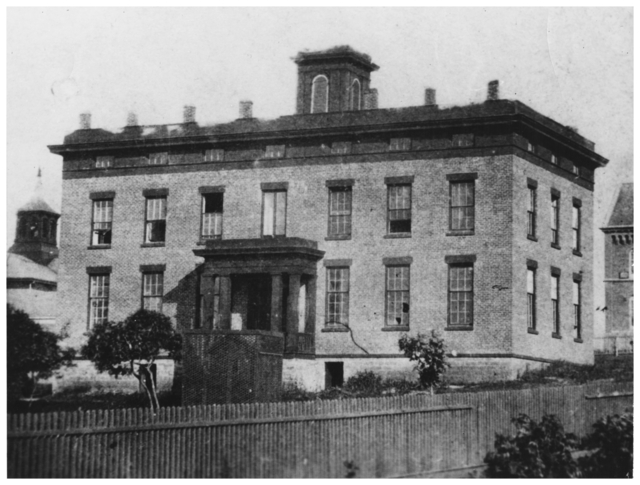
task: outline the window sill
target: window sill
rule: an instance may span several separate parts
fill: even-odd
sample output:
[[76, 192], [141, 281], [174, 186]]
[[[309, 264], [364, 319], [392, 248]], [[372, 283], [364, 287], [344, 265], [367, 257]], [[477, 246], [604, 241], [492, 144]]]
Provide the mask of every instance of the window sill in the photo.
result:
[[411, 233], [391, 233], [383, 236], [384, 239], [407, 238], [411, 238]]
[[528, 328], [527, 330], [529, 334], [537, 335], [540, 333], [536, 330], [531, 328]]
[[199, 239], [196, 243], [196, 245], [206, 245], [208, 241], [218, 241], [222, 240], [222, 239], [221, 235], [220, 237], [210, 238], [203, 239]]
[[95, 250], [108, 249], [112, 248], [110, 244], [107, 245], [91, 245], [86, 248], [89, 250]]
[[552, 338], [558, 339], [562, 339], [562, 336], [560, 334], [553, 332], [552, 334]]
[[333, 333], [336, 332], [340, 333], [341, 332], [347, 332], [350, 330], [346, 327], [342, 326], [339, 327], [337, 326], [335, 327], [325, 327], [321, 329], [321, 332]]
[[578, 250], [573, 249], [575, 250], [573, 250], [573, 255], [580, 257], [582, 257], [582, 253]]
[[537, 242], [538, 240], [539, 239], [535, 236], [531, 235], [527, 235], [527, 239], [532, 241]]
[[150, 243], [145, 243], [141, 244], [140, 248], [155, 247], [163, 247], [165, 246], [165, 242], [148, 242]]
[[445, 331], [473, 331], [473, 326], [449, 326], [444, 328]]
[[325, 237], [325, 241], [329, 241], [346, 240], [351, 240], [351, 235], [332, 235], [334, 236], [329, 236]]
[[583, 343], [583, 339], [579, 338], [574, 338], [574, 342], [579, 343]]
[[561, 248], [559, 244], [551, 242], [550, 246], [555, 249], [560, 250]]
[[451, 230], [447, 232], [446, 231], [446, 236], [471, 236], [475, 235], [475, 231], [473, 230]]
[[409, 331], [409, 327], [408, 325], [405, 325], [401, 326], [386, 326], [381, 329], [384, 332], [407, 332]]

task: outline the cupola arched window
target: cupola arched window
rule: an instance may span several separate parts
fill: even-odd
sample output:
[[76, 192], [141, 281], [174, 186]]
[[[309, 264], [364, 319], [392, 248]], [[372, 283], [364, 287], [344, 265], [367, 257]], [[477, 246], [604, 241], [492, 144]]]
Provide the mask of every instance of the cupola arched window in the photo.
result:
[[29, 238], [34, 239], [38, 237], [39, 235], [39, 220], [35, 217], [31, 217], [29, 221], [28, 230], [28, 234]]
[[350, 90], [350, 103], [349, 110], [361, 110], [361, 88], [359, 80], [355, 79], [351, 85]]
[[327, 77], [323, 75], [319, 75], [314, 78], [312, 82], [311, 105], [311, 113], [324, 113], [328, 111], [328, 95], [329, 85]]
[[47, 217], [43, 217], [43, 233], [42, 235], [45, 240], [49, 240], [50, 238], [50, 222], [48, 218]]
[[21, 215], [19, 219], [19, 223], [18, 234], [20, 239], [22, 239], [26, 238], [28, 233], [27, 228], [28, 222], [26, 217], [22, 216]]

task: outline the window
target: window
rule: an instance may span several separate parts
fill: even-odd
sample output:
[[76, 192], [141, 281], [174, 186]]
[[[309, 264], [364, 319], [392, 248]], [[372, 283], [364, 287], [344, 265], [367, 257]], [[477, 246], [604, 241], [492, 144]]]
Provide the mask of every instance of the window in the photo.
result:
[[314, 78], [312, 83], [311, 106], [311, 113], [323, 113], [328, 111], [328, 95], [329, 85], [327, 77], [320, 75]]
[[577, 175], [578, 177], [580, 174], [580, 166], [575, 163], [573, 163], [572, 166], [572, 170], [573, 174]]
[[328, 233], [329, 237], [338, 237], [342, 236], [347, 237], [351, 237], [352, 219], [352, 189], [349, 185], [342, 187], [329, 187], [329, 226]]
[[473, 325], [473, 265], [467, 264], [462, 265], [449, 265], [449, 326], [469, 326]]
[[327, 268], [327, 297], [326, 324], [329, 326], [348, 326], [349, 320], [349, 268], [338, 267]]
[[352, 84], [350, 88], [350, 101], [349, 110], [361, 110], [361, 88], [359, 80], [355, 79]]
[[386, 266], [386, 326], [409, 326], [410, 297], [410, 266]]
[[286, 233], [286, 216], [287, 194], [286, 190], [269, 190], [263, 192], [263, 236], [284, 236]]
[[634, 297], [630, 295], [629, 302], [629, 328], [633, 330], [634, 322]]
[[95, 246], [102, 245], [110, 245], [112, 240], [112, 229], [113, 207], [113, 199], [109, 199], [105, 200], [93, 200], [93, 215], [92, 228], [91, 245]]
[[149, 157], [149, 164], [152, 165], [163, 165], [168, 163], [168, 152], [160, 152], [156, 153], [151, 153]]
[[224, 194], [221, 191], [216, 193], [208, 193], [202, 194], [202, 210], [201, 233], [201, 239], [217, 239], [221, 238], [222, 234], [223, 208], [223, 198]]
[[633, 249], [630, 249], [629, 252], [629, 273], [631, 277], [632, 278], [633, 278], [634, 268], [634, 263], [633, 256], [634, 258]]
[[108, 168], [113, 166], [113, 162], [114, 158], [113, 156], [97, 156], [96, 159], [96, 165], [95, 163], [96, 168]]
[[536, 330], [536, 269], [532, 267], [527, 267], [527, 321], [529, 330]]
[[574, 251], [579, 253], [580, 249], [581, 213], [581, 207], [574, 202], [572, 213], [572, 230], [573, 240], [572, 242]]
[[528, 219], [528, 236], [534, 238], [536, 233], [536, 198], [537, 190], [535, 187], [529, 186], [528, 189], [528, 205], [527, 209]]
[[470, 181], [463, 182], [450, 182], [450, 230], [456, 230], [474, 231], [474, 227], [475, 211], [474, 182]]
[[269, 145], [266, 147], [265, 154], [265, 158], [280, 158], [284, 157], [285, 153], [285, 145]]
[[197, 323], [199, 328], [220, 328], [220, 310], [221, 288], [221, 277], [212, 275], [200, 275], [198, 310], [198, 316]]
[[110, 275], [108, 274], [91, 274], [90, 279], [89, 310], [89, 327], [92, 328], [96, 325], [108, 321], [108, 315], [109, 285]]
[[452, 147], [470, 147], [474, 146], [474, 133], [463, 133], [461, 134], [452, 134]]
[[388, 234], [406, 233], [405, 234], [411, 233], [411, 184], [403, 184], [401, 185], [388, 185], [388, 221], [387, 230]]
[[551, 241], [552, 245], [557, 246], [559, 245], [559, 196], [552, 194], [551, 199]]
[[146, 197], [146, 204], [145, 237], [145, 242], [150, 243], [158, 243], [165, 242], [166, 230], [166, 197]]
[[222, 149], [206, 149], [204, 155], [204, 161], [207, 162], [224, 161], [224, 150]]
[[410, 150], [411, 146], [411, 138], [390, 138], [389, 151], [405, 151]]
[[552, 311], [553, 335], [556, 336], [560, 336], [560, 319], [559, 296], [559, 275], [555, 274], [551, 274], [551, 289]]
[[552, 154], [551, 157], [551, 163], [555, 165], [558, 165], [558, 159], [556, 155]]
[[351, 150], [351, 142], [346, 141], [348, 142], [333, 142], [331, 148], [331, 154], [338, 155], [340, 155], [349, 154]]
[[581, 282], [574, 279], [573, 284], [573, 298], [574, 320], [574, 339], [581, 340], [582, 336], [581, 313]]
[[534, 147], [529, 141], [525, 142], [527, 143], [527, 151], [532, 152], [534, 152]]
[[162, 311], [163, 289], [163, 272], [154, 272], [152, 273], [143, 273], [143, 309], [153, 311], [160, 312]]

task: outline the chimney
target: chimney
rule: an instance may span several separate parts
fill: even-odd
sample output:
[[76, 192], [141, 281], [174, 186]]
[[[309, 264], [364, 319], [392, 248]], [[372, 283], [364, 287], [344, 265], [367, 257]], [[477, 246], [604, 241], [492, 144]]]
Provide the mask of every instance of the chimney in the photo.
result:
[[364, 97], [364, 110], [378, 109], [378, 93], [377, 89], [373, 88], [365, 92]]
[[424, 101], [425, 106], [435, 106], [437, 105], [436, 100], [436, 90], [432, 88], [429, 88], [425, 89], [425, 103]]
[[239, 106], [239, 114], [240, 118], [249, 119], [253, 118], [252, 110], [253, 102], [249, 100], [243, 100], [245, 101], [240, 101]]
[[185, 105], [183, 111], [183, 123], [195, 123], [195, 117], [196, 107], [191, 105]]
[[91, 113], [87, 112], [80, 114], [80, 129], [91, 129]]
[[138, 121], [136, 113], [132, 112], [129, 112], [127, 116], [127, 126], [138, 126]]
[[497, 80], [493, 80], [488, 83], [487, 101], [492, 101], [499, 100], [499, 81]]

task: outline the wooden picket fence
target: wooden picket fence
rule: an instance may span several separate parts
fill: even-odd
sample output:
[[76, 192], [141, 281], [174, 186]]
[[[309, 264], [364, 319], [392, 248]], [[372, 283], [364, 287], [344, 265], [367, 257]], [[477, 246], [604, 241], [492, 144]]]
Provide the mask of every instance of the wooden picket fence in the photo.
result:
[[8, 477], [140, 477], [148, 478], [199, 477], [344, 477], [347, 471], [346, 460], [358, 467], [356, 477], [440, 476], [453, 473], [462, 476], [482, 464], [487, 451], [492, 449], [496, 433], [513, 434], [511, 419], [523, 412], [538, 420], [545, 414], [557, 414], [567, 430], [581, 436], [586, 435], [599, 417], [626, 412], [633, 406], [633, 383], [596, 382], [589, 385], [486, 392], [404, 396], [326, 401], [200, 406], [162, 409], [155, 415], [146, 409], [83, 411], [68, 413], [22, 414], [8, 416]]

